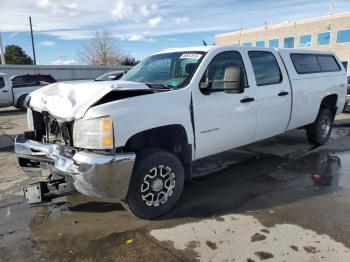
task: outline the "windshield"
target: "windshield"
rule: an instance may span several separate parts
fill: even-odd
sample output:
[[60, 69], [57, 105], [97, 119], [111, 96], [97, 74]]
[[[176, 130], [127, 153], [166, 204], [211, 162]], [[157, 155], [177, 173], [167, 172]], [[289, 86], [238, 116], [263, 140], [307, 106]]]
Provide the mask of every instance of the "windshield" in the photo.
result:
[[138, 82], [155, 83], [172, 87], [181, 87], [189, 81], [202, 58], [204, 54], [200, 52], [175, 52], [173, 53], [166, 53], [154, 55], [147, 58], [130, 70], [122, 79], [122, 80]]

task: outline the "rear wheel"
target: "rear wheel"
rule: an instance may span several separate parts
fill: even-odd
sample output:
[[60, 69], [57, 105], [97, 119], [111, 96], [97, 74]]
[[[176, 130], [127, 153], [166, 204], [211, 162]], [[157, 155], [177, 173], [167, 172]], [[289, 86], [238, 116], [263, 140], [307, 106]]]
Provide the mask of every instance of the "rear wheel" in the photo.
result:
[[329, 108], [322, 108], [318, 115], [316, 120], [314, 123], [307, 127], [307, 137], [310, 143], [314, 144], [315, 145], [322, 145], [326, 143], [329, 139], [332, 129], [334, 120], [334, 116], [332, 112]]
[[26, 111], [27, 109], [26, 99], [27, 95], [24, 95], [20, 97], [17, 102], [17, 108], [18, 108], [23, 111]]
[[126, 200], [128, 207], [132, 213], [141, 218], [148, 219], [152, 219], [160, 216], [168, 212], [177, 202], [182, 192], [184, 185], [184, 171], [183, 166], [179, 159], [172, 153], [161, 149], [153, 149], [140, 152], [137, 156]]

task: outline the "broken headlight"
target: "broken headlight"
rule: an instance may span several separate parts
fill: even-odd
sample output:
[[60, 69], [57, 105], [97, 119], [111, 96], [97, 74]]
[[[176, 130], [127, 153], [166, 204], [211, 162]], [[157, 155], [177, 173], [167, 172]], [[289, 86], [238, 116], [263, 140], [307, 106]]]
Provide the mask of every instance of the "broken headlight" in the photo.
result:
[[114, 149], [113, 127], [113, 123], [111, 117], [107, 116], [109, 117], [104, 117], [92, 119], [82, 119], [75, 121], [73, 129], [73, 138], [74, 146], [79, 148], [90, 149]]

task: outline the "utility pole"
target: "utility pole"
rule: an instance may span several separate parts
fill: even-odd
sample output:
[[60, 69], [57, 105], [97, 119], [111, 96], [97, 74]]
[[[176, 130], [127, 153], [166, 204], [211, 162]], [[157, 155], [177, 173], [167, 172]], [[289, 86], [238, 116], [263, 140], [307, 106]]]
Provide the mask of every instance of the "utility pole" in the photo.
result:
[[1, 62], [4, 66], [6, 64], [4, 52], [2, 40], [2, 33], [0, 29], [0, 52]]
[[32, 22], [31, 17], [29, 17], [30, 28], [31, 36], [32, 45], [33, 55], [33, 60], [35, 66], [36, 64], [36, 59], [35, 50], [34, 39], [33, 35]]

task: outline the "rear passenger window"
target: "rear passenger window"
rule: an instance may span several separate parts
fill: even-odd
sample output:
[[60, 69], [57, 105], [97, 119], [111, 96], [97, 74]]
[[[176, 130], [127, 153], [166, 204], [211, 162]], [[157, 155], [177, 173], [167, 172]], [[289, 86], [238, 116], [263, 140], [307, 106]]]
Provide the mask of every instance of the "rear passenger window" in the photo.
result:
[[341, 71], [341, 69], [338, 63], [334, 57], [334, 56], [330, 55], [326, 55], [306, 54], [291, 54], [291, 58], [295, 68], [298, 74], [306, 74], [317, 73], [330, 72]]
[[4, 87], [5, 87], [5, 85], [4, 78], [2, 77], [0, 77], [0, 89]]
[[325, 56], [317, 56], [317, 58], [323, 72], [330, 72], [339, 71], [341, 70], [340, 67], [337, 62], [333, 56], [323, 55]]
[[257, 86], [276, 84], [281, 82], [282, 80], [282, 75], [279, 66], [275, 57], [271, 52], [261, 51], [252, 51], [248, 52], [253, 68], [256, 80]]

